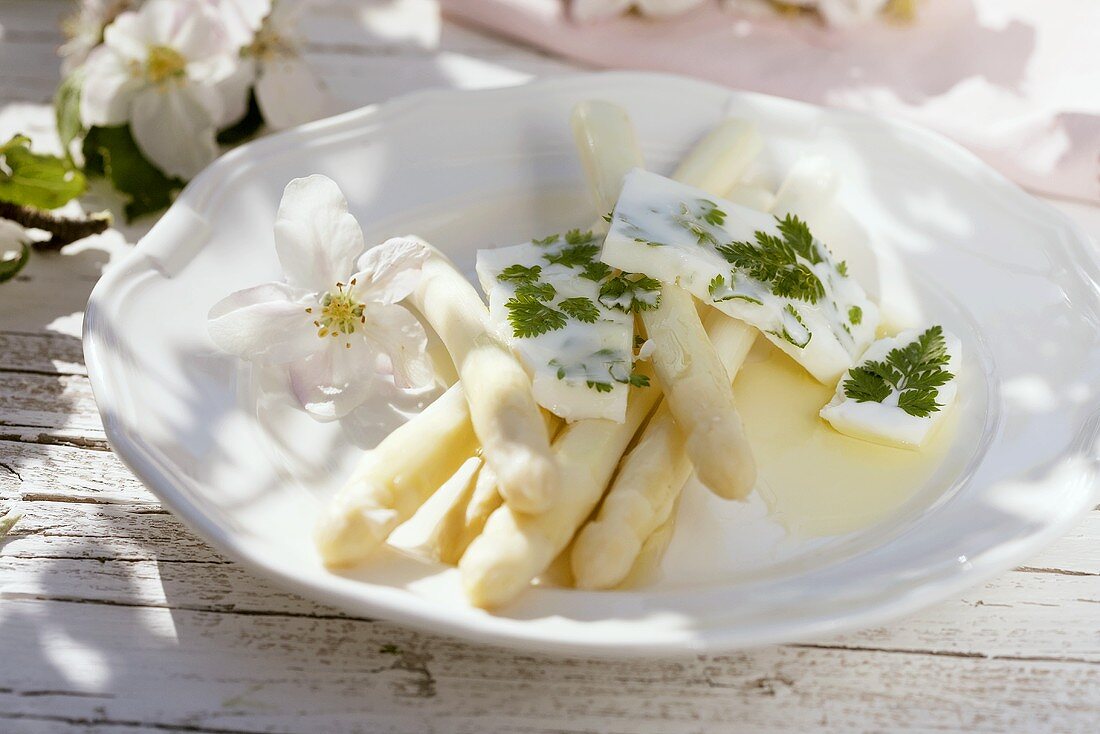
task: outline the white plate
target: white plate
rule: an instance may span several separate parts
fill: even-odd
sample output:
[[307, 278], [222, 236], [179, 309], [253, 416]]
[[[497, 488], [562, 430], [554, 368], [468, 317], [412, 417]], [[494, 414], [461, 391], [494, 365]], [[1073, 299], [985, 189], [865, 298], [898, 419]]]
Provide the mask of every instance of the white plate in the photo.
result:
[[[948, 597], [1018, 563], [1066, 530], [1094, 501], [1100, 378], [1100, 270], [1091, 244], [1072, 224], [945, 139], [914, 127], [661, 75], [617, 73], [567, 77], [504, 90], [426, 92], [265, 139], [228, 154], [197, 178], [129, 257], [105, 275], [92, 294], [85, 321], [85, 354], [108, 437], [119, 455], [164, 503], [222, 552], [296, 592], [359, 614], [383, 617], [428, 630], [540, 650], [621, 655], [720, 650], [821, 634], [882, 621]], [[731, 521], [730, 538], [674, 545], [672, 581], [644, 590], [596, 593], [539, 586], [497, 615], [467, 607], [457, 589], [456, 573], [390, 554], [345, 577], [324, 570], [308, 537], [320, 501], [338, 486], [358, 454], [415, 406], [371, 406], [343, 424], [318, 424], [257, 388], [257, 377], [215, 349], [206, 335], [205, 316], [211, 304], [234, 289], [279, 277], [271, 231], [282, 187], [293, 177], [319, 171], [339, 181], [371, 242], [412, 231], [432, 240], [470, 273], [477, 246], [507, 244], [592, 219], [566, 119], [573, 103], [596, 96], [624, 105], [634, 118], [650, 169], [667, 172], [694, 141], [728, 112], [755, 119], [765, 133], [764, 176], [775, 176], [805, 152], [824, 153], [843, 173], [840, 207], [859, 218], [824, 239], [848, 256], [873, 292], [888, 287], [887, 309], [936, 320], [962, 336], [968, 355], [958, 440], [940, 475], [899, 511], [861, 532], [789, 546], [778, 555], [768, 519], [747, 510]], [[697, 498], [684, 501], [690, 513], [724, 517]]]

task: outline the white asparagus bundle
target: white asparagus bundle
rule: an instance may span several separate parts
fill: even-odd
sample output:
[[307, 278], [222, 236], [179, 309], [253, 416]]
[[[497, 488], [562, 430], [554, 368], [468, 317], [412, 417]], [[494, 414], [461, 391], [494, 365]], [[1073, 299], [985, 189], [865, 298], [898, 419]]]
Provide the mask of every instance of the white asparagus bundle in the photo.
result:
[[484, 303], [472, 285], [443, 254], [433, 249], [432, 255], [423, 266], [419, 283], [410, 299], [440, 337], [454, 361], [469, 404], [471, 421], [482, 447], [484, 462], [492, 468], [504, 500], [519, 511], [536, 512], [544, 510], [553, 502], [558, 484], [558, 471], [551, 454], [549, 439], [541, 411], [532, 393], [530, 377], [513, 354], [492, 331]]
[[[615, 468], [638, 428], [661, 397], [654, 384], [647, 388], [631, 388], [625, 422], [621, 424], [598, 420], [580, 421], [566, 427], [552, 445], [563, 473], [559, 498], [548, 511], [535, 516], [518, 513], [503, 505], [490, 516], [481, 535], [474, 539], [459, 563], [463, 586], [471, 602], [481, 607], [494, 607], [511, 600], [528, 586], [566, 546], [599, 501]], [[618, 115], [601, 103], [595, 113], [593, 104], [585, 104], [573, 116], [574, 133], [593, 187], [598, 207], [612, 209], [615, 201], [604, 195], [609, 180], [619, 182], [626, 172], [617, 168], [624, 161], [640, 161], [640, 154], [608, 152], [619, 146], [635, 146], [634, 135], [625, 114]], [[595, 114], [601, 115], [599, 126], [588, 127], [584, 124]], [[703, 171], [705, 160], [697, 157], [691, 163], [693, 169]], [[605, 161], [611, 170], [605, 171], [600, 167]]]
[[[565, 427], [552, 446], [562, 471], [561, 487], [555, 502], [544, 512], [537, 514], [519, 513], [505, 503], [490, 515], [482, 533], [474, 539], [459, 563], [462, 585], [471, 603], [483, 607], [496, 607], [511, 600], [525, 589], [535, 577], [542, 573], [569, 542], [577, 529], [598, 503], [624, 451], [640, 426], [660, 397], [659, 391], [652, 386], [641, 388], [631, 386], [625, 422], [621, 423], [598, 419], [578, 421]], [[649, 377], [648, 369], [644, 366], [639, 371]]]
[[352, 476], [325, 509], [315, 528], [315, 544], [324, 562], [333, 566], [350, 565], [363, 560], [377, 548], [397, 525], [411, 517], [420, 505], [458, 469], [477, 447], [466, 398], [461, 384], [455, 384], [414, 419], [398, 427], [362, 460]]

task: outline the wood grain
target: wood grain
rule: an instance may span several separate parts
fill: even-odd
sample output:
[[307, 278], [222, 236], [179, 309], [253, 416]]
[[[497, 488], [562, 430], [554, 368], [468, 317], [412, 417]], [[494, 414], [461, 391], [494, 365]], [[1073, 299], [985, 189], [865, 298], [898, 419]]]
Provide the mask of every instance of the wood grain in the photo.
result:
[[[397, 625], [353, 617], [283, 591], [223, 558], [167, 513], [109, 450], [94, 405], [78, 338], [82, 307], [101, 268], [149, 225], [74, 246], [52, 259], [37, 259], [19, 280], [0, 287], [0, 506], [18, 505], [26, 515], [0, 548], [0, 732], [407, 732], [591, 732], [838, 731], [1095, 732], [1100, 721], [1100, 510], [1030, 563], [954, 600], [889, 625], [840, 636], [728, 655], [623, 662], [528, 655], [405, 630]], [[574, 69], [561, 62], [441, 21], [432, 0], [325, 0], [307, 18], [308, 56], [349, 108], [409, 91], [436, 86], [486, 86]], [[41, 138], [49, 133], [48, 101], [57, 81], [57, 20], [72, 7], [67, 1], [5, 0], [0, 5], [0, 133], [25, 128]], [[1100, 234], [1100, 208], [1057, 203], [1095, 236]]]

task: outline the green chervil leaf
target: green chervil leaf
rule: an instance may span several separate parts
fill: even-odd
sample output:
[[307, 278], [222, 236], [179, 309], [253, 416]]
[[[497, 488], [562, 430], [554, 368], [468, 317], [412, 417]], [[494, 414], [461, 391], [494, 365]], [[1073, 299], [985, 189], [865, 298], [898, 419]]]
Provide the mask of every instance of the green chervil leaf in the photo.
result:
[[599, 317], [599, 311], [597, 307], [590, 299], [583, 297], [574, 297], [563, 300], [557, 304], [558, 308], [565, 313], [575, 319], [584, 323], [595, 323]]
[[587, 381], [586, 383], [587, 387], [594, 389], [598, 392], [611, 392], [613, 388], [612, 384], [603, 382], [593, 381]]
[[549, 301], [555, 297], [556, 293], [554, 286], [548, 283], [534, 282], [523, 282], [515, 290], [515, 297], [521, 300], [526, 300]]
[[536, 265], [529, 267], [518, 264], [514, 264], [501, 271], [497, 277], [498, 281], [504, 282], [529, 283], [537, 281], [541, 274], [541, 267]]
[[628, 383], [632, 386], [642, 388], [650, 386], [650, 380], [648, 376], [640, 374], [633, 371], [629, 377]]
[[850, 306], [848, 313], [849, 322], [853, 325], [859, 325], [862, 321], [862, 309], [858, 306]]
[[715, 248], [727, 261], [753, 278], [768, 285], [776, 296], [816, 303], [825, 295], [824, 286], [816, 274], [805, 264], [799, 261], [799, 257], [814, 263], [822, 262], [821, 256], [814, 244], [808, 229], [798, 218], [789, 215], [783, 220], [776, 219], [783, 237], [777, 237], [758, 230], [755, 234], [755, 243], [744, 241], [720, 245]]
[[539, 300], [520, 298], [516, 297], [506, 302], [505, 306], [509, 313], [508, 318], [515, 337], [520, 338], [529, 338], [564, 328], [567, 322], [566, 316], [561, 312], [552, 308]]
[[556, 234], [552, 234], [548, 236], [541, 239], [533, 239], [531, 243], [540, 246], [547, 246], [555, 242], [559, 239], [560, 235]]
[[565, 239], [568, 245], [576, 245], [590, 243], [595, 239], [593, 232], [590, 230], [582, 232], [580, 229], [571, 229], [565, 235]]
[[597, 282], [599, 282], [610, 276], [613, 271], [611, 267], [600, 261], [594, 261], [585, 265], [580, 277]]
[[898, 407], [915, 417], [926, 417], [943, 408], [936, 401], [938, 389], [955, 376], [944, 368], [949, 359], [941, 326], [936, 325], [928, 329], [907, 345], [891, 350], [883, 361], [869, 361], [851, 369], [843, 387], [846, 396], [858, 402], [882, 402], [894, 391], [899, 392]]
[[707, 223], [716, 226], [720, 226], [724, 225], [726, 218], [726, 213], [722, 210], [718, 208], [714, 202], [707, 200], [701, 200], [701, 216]]
[[[547, 254], [543, 256], [549, 263], [562, 265], [571, 268], [584, 268], [593, 262], [600, 252], [600, 246], [592, 242], [582, 242], [575, 244], [571, 244], [555, 254]], [[567, 242], [569, 241], [567, 234]]]
[[56, 209], [85, 192], [86, 178], [66, 159], [55, 156], [35, 153], [30, 150], [30, 139], [22, 135], [16, 135], [0, 148], [0, 199], [14, 204], [47, 210]]
[[605, 307], [617, 309], [629, 313], [636, 313], [640, 311], [652, 310], [659, 305], [661, 284], [655, 279], [645, 276], [632, 280], [624, 274], [611, 278], [601, 286], [598, 299]]

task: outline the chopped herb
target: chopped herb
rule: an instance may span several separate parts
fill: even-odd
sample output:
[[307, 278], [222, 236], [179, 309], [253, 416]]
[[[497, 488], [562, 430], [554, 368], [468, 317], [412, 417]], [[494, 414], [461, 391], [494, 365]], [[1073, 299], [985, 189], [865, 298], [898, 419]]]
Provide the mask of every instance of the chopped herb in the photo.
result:
[[645, 276], [633, 280], [623, 274], [609, 279], [601, 286], [598, 299], [604, 306], [630, 313], [654, 309], [659, 305], [661, 283], [655, 279]]
[[600, 245], [592, 242], [582, 242], [575, 244], [571, 244], [555, 254], [547, 254], [543, 256], [549, 263], [562, 265], [571, 268], [583, 268], [591, 263], [600, 252]]
[[858, 306], [853, 305], [849, 309], [848, 314], [849, 322], [853, 325], [859, 325], [862, 321], [862, 309]]
[[762, 301], [749, 295], [733, 291], [734, 276], [731, 273], [730, 283], [727, 287], [725, 277], [720, 274], [714, 277], [709, 284], [708, 289], [712, 302], [717, 303], [733, 300], [743, 300], [758, 305], [763, 305]]
[[585, 265], [580, 277], [597, 282], [601, 281], [612, 274], [612, 268], [601, 261], [593, 261]]
[[611, 223], [613, 216], [613, 212], [609, 212], [605, 214], [602, 217], [605, 222], [610, 223]]
[[717, 251], [729, 262], [755, 279], [768, 285], [775, 296], [795, 299], [815, 303], [825, 295], [824, 285], [815, 273], [805, 264], [799, 261], [799, 256], [814, 263], [821, 262], [821, 257], [809, 235], [808, 231], [798, 218], [789, 215], [785, 220], [777, 220], [783, 237], [777, 237], [758, 230], [755, 234], [755, 243], [744, 241], [717, 246]]
[[907, 345], [892, 349], [883, 361], [868, 361], [850, 369], [843, 386], [845, 396], [858, 402], [882, 402], [893, 392], [899, 392], [898, 407], [915, 417], [927, 417], [944, 407], [937, 403], [938, 389], [955, 377], [944, 368], [949, 360], [941, 326], [937, 325], [928, 329]]
[[718, 208], [714, 202], [707, 200], [700, 200], [701, 210], [701, 216], [707, 223], [716, 226], [720, 226], [724, 225], [726, 218], [726, 213], [722, 210]]
[[594, 381], [591, 380], [586, 382], [587, 387], [594, 389], [598, 392], [612, 392], [613, 386], [609, 383]]
[[804, 348], [812, 338], [812, 333], [806, 328], [801, 316], [798, 312], [791, 304], [787, 304], [784, 310], [788, 314], [793, 317], [805, 332], [805, 339], [800, 341], [793, 336], [785, 323], [779, 331], [769, 331], [769, 333], [781, 338], [800, 349]]
[[597, 307], [590, 299], [583, 297], [574, 297], [563, 300], [557, 304], [559, 309], [575, 319], [584, 323], [594, 323], [599, 318], [599, 311]]
[[537, 265], [529, 267], [524, 266], [520, 264], [514, 264], [504, 269], [498, 274], [497, 279], [502, 282], [529, 283], [535, 282], [539, 279], [541, 272], [541, 267]]
[[650, 380], [648, 376], [636, 372], [632, 372], [628, 379], [628, 383], [632, 386], [641, 388], [650, 386]]
[[523, 282], [515, 290], [515, 298], [522, 300], [551, 301], [556, 295], [556, 290], [552, 284], [539, 282]]
[[848, 270], [848, 266], [846, 261], [840, 261], [836, 266], [837, 272], [843, 277], [848, 277], [849, 273]]
[[595, 238], [593, 232], [590, 230], [582, 232], [580, 229], [571, 229], [565, 235], [566, 244], [573, 245], [584, 244], [592, 242]]
[[560, 235], [558, 234], [553, 234], [541, 239], [533, 239], [532, 243], [538, 246], [547, 246], [553, 243], [559, 239]]
[[507, 301], [505, 306], [509, 313], [508, 320], [513, 329], [514, 336], [518, 338], [529, 338], [564, 328], [567, 320], [564, 314], [537, 300], [516, 297]]

